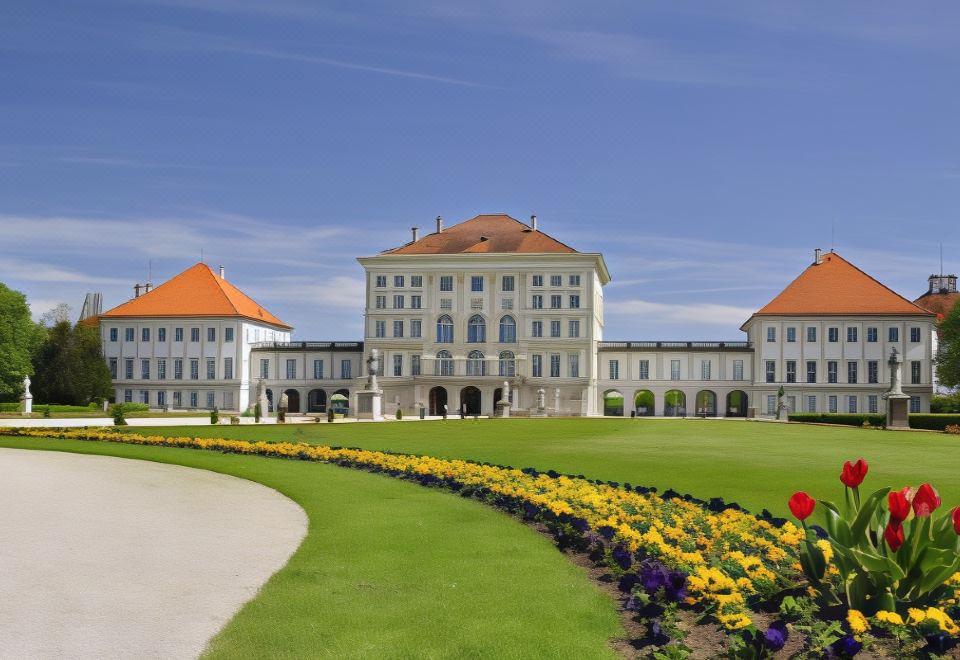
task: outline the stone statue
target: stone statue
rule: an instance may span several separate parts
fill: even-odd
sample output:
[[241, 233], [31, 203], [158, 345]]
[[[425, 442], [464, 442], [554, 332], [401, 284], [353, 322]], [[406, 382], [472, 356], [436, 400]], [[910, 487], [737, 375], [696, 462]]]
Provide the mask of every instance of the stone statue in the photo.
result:
[[506, 403], [510, 403], [510, 388], [509, 381], [505, 380], [503, 383], [501, 402]]
[[541, 387], [537, 390], [538, 401], [537, 405], [539, 410], [545, 410], [545, 389]]
[[264, 381], [262, 378], [257, 381], [257, 388], [256, 403], [260, 403], [261, 413], [262, 417], [269, 417], [270, 403], [266, 391], [267, 389]]
[[366, 389], [370, 391], [377, 391], [378, 389], [377, 375], [379, 372], [379, 350], [375, 348], [371, 350], [370, 355], [367, 360], [367, 372], [368, 376]]
[[24, 414], [28, 414], [32, 412], [32, 406], [33, 396], [30, 390], [31, 381], [28, 375], [23, 378], [24, 393], [22, 398], [23, 402], [24, 410], [23, 409]]
[[285, 412], [288, 410], [289, 402], [289, 398], [286, 393], [282, 393], [279, 400], [279, 411]]
[[903, 360], [894, 346], [891, 351], [891, 355], [888, 361], [891, 371], [891, 382], [889, 394], [903, 394], [902, 389], [902, 377], [901, 370]]

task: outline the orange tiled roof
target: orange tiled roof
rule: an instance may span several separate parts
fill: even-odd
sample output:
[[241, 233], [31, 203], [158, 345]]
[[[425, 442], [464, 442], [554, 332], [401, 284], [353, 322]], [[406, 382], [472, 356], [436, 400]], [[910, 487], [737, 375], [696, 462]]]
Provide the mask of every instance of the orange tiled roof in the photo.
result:
[[435, 232], [427, 235], [419, 240], [397, 248], [386, 250], [381, 254], [446, 254], [469, 253], [576, 253], [574, 249], [543, 233], [532, 229], [528, 225], [505, 214], [480, 215], [445, 229], [439, 233]]
[[942, 293], [938, 292], [932, 293], [928, 292], [915, 300], [915, 304], [941, 317], [946, 317], [953, 309], [960, 299], [960, 293], [956, 292]]
[[835, 253], [824, 254], [820, 264], [812, 264], [806, 269], [778, 295], [754, 315], [790, 315], [904, 315], [931, 316], [929, 312], [896, 293], [862, 271]]
[[213, 272], [209, 266], [203, 263], [198, 263], [152, 290], [102, 314], [99, 318], [138, 317], [241, 317], [287, 329], [293, 328], [277, 318], [237, 288]]

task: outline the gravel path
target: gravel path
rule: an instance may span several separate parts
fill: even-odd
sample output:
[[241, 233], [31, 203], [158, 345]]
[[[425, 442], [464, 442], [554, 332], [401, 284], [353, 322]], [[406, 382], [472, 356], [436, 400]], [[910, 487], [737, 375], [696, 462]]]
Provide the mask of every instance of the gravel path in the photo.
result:
[[306, 533], [307, 519], [300, 506], [271, 489], [249, 481], [202, 470], [135, 460], [44, 451], [0, 449], [0, 658], [190, 658], [199, 656], [205, 645], [270, 576], [285, 564]]

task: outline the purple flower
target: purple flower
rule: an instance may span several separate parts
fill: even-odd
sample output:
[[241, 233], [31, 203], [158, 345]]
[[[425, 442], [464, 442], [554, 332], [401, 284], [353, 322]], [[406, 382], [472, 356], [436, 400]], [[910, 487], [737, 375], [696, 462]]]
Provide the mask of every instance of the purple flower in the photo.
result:
[[665, 590], [665, 595], [670, 601], [681, 602], [687, 597], [687, 574], [682, 571], [676, 570], [667, 572], [666, 582], [664, 586]]
[[622, 570], [626, 570], [632, 565], [632, 560], [630, 552], [622, 546], [616, 546], [612, 552], [612, 558]]
[[764, 643], [767, 648], [775, 652], [781, 650], [785, 644], [788, 638], [788, 632], [785, 623], [781, 621], [774, 621], [767, 630], [764, 637]]
[[598, 528], [597, 531], [601, 536], [610, 541], [614, 536], [616, 532], [614, 528], [610, 526], [605, 525]]
[[668, 572], [665, 566], [657, 560], [648, 559], [641, 562], [638, 572], [640, 580], [645, 590], [648, 594], [653, 595], [662, 587], [666, 585], [668, 581]]
[[649, 627], [649, 636], [653, 644], [660, 646], [664, 645], [670, 642], [670, 637], [663, 632], [659, 620], [654, 620]]
[[841, 658], [848, 657], [852, 657], [859, 653], [863, 645], [852, 636], [848, 635], [834, 642], [829, 648], [833, 655]]
[[618, 584], [618, 588], [621, 592], [628, 593], [632, 592], [635, 585], [639, 583], [640, 579], [636, 574], [628, 573], [621, 577]]

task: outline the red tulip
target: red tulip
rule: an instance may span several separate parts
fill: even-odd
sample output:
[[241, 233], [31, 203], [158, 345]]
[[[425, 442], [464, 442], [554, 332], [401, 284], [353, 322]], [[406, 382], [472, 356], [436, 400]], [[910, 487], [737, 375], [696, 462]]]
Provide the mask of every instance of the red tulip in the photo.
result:
[[953, 527], [956, 534], [960, 535], [960, 506], [953, 509], [952, 514]]
[[910, 501], [903, 491], [891, 491], [888, 496], [888, 506], [890, 513], [890, 517], [891, 521], [899, 523], [904, 521], [909, 516], [911, 509]]
[[851, 488], [857, 487], [863, 482], [868, 470], [868, 465], [862, 458], [853, 463], [849, 461], [844, 463], [840, 478], [844, 485]]
[[901, 547], [904, 542], [904, 533], [903, 528], [900, 522], [891, 521], [886, 527], [884, 533], [884, 538], [892, 551], [896, 552]]
[[814, 510], [816, 505], [816, 501], [804, 492], [800, 491], [794, 494], [789, 500], [788, 504], [791, 511], [795, 517], [802, 521], [811, 515]]
[[913, 510], [917, 517], [926, 517], [931, 515], [931, 513], [941, 505], [941, 500], [936, 490], [926, 482], [920, 486], [913, 498], [912, 503]]

